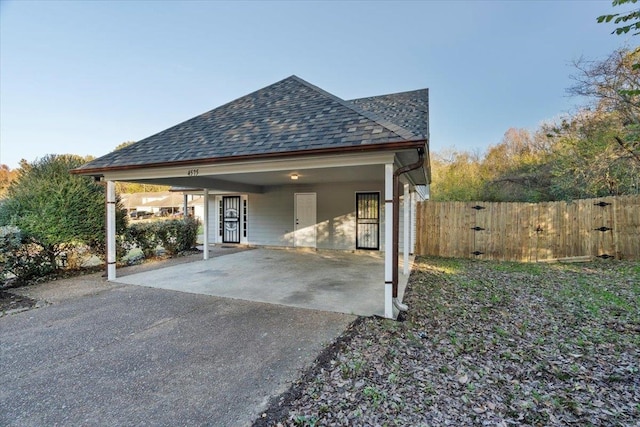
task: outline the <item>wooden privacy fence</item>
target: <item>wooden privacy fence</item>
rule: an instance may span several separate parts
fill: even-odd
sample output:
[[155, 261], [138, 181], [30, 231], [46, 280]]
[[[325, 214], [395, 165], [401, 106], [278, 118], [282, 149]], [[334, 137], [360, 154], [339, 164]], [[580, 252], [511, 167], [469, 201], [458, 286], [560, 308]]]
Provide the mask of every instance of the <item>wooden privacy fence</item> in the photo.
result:
[[575, 257], [595, 257], [640, 260], [640, 195], [577, 200], [570, 202], [516, 203], [462, 202], [422, 202], [418, 204], [417, 215], [416, 254], [423, 255], [532, 262]]

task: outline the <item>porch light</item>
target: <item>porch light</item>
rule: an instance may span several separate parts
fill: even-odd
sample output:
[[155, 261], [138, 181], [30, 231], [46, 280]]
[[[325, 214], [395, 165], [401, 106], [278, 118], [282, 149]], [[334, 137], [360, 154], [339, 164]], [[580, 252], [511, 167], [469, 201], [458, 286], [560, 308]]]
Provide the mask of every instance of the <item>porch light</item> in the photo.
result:
[[291, 180], [297, 180], [299, 179], [299, 175], [295, 173], [294, 173], [290, 175]]

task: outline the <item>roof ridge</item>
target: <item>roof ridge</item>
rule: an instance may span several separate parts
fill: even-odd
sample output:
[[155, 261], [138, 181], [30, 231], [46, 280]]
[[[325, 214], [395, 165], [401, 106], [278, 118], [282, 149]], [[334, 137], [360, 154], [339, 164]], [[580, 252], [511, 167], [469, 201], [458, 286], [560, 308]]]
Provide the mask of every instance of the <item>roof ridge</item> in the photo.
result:
[[428, 130], [426, 121], [428, 117], [414, 110], [414, 97], [419, 105], [427, 105], [426, 92], [420, 92], [388, 104], [407, 105], [405, 110], [397, 112], [380, 108], [368, 108], [377, 101], [365, 101], [361, 104], [344, 100], [294, 75], [285, 78], [173, 125], [120, 150], [113, 151], [78, 168], [77, 173], [171, 165], [194, 164], [202, 162], [230, 161], [247, 158], [267, 158], [290, 155], [371, 150], [396, 150], [423, 144], [427, 138]]
[[423, 89], [418, 89], [414, 90], [404, 91], [378, 95], [363, 97], [351, 99], [347, 101], [349, 102], [364, 100], [369, 99], [380, 98], [390, 96], [402, 95], [412, 93], [425, 91], [428, 95], [429, 89], [430, 88], [421, 88]]
[[286, 79], [292, 79], [334, 100], [343, 106], [352, 110], [368, 119], [373, 121], [400, 137], [409, 140], [418, 139], [419, 137], [407, 129], [382, 118], [376, 114], [362, 109], [353, 104], [349, 101], [344, 100], [333, 94], [308, 82], [294, 74]]
[[[347, 101], [356, 103], [362, 101], [366, 101], [373, 100], [390, 97], [394, 97], [399, 95], [403, 95], [421, 92], [425, 92], [428, 100], [429, 88], [424, 88], [422, 89], [412, 90], [380, 95], [371, 96], [351, 99]], [[428, 113], [428, 109], [426, 110], [420, 109], [416, 109], [416, 110], [424, 113]]]

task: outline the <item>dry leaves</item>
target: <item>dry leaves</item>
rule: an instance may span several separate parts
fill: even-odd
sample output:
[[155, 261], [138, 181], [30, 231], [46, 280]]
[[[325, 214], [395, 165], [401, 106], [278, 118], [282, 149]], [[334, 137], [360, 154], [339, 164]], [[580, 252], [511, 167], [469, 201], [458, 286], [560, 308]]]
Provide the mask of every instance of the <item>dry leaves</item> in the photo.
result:
[[637, 425], [640, 418], [640, 264], [627, 262], [603, 262], [569, 265], [514, 264], [465, 260], [422, 259], [413, 272], [406, 298], [410, 310], [404, 323], [372, 318], [362, 319], [284, 396], [273, 403], [270, 409], [254, 425], [492, 425], [593, 425], [622, 426]]

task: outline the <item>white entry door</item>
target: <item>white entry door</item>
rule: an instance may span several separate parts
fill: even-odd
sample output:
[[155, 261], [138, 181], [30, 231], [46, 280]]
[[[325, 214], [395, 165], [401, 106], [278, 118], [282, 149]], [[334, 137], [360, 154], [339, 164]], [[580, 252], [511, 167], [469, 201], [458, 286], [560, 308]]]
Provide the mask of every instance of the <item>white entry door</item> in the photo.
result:
[[295, 199], [294, 214], [295, 218], [294, 229], [294, 247], [316, 247], [316, 193], [295, 193]]

